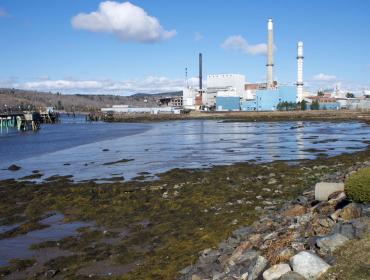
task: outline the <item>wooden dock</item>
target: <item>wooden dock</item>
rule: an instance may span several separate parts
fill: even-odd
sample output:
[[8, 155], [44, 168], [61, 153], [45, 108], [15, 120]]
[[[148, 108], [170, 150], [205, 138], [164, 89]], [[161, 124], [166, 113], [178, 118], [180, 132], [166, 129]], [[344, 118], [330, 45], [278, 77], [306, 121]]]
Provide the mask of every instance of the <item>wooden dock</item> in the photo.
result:
[[7, 131], [12, 128], [16, 128], [19, 131], [29, 131], [27, 130], [37, 131], [42, 123], [54, 123], [58, 122], [59, 118], [59, 114], [54, 112], [46, 111], [11, 111], [9, 112], [0, 112], [0, 132], [3, 132], [3, 129]]

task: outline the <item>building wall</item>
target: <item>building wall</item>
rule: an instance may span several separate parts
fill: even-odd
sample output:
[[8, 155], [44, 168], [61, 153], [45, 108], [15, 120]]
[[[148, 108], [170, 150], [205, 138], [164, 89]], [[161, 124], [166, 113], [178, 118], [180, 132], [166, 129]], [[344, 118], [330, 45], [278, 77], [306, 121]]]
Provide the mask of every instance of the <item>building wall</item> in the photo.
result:
[[219, 111], [239, 111], [240, 109], [240, 97], [227, 97], [217, 96], [216, 99], [216, 110]]
[[240, 74], [218, 74], [214, 75], [208, 75], [207, 78], [207, 88], [226, 88], [231, 87], [235, 88], [237, 92], [241, 92], [245, 90], [244, 88], [245, 86], [245, 76]]
[[242, 101], [241, 106], [241, 110], [246, 111], [273, 111], [277, 109], [277, 105], [281, 102], [291, 102], [296, 103], [296, 88], [292, 86], [285, 86], [273, 89], [257, 90], [256, 93], [256, 98], [253, 100]]
[[328, 102], [324, 103], [319, 103], [319, 109], [322, 110], [339, 110], [341, 107], [340, 103], [336, 102]]

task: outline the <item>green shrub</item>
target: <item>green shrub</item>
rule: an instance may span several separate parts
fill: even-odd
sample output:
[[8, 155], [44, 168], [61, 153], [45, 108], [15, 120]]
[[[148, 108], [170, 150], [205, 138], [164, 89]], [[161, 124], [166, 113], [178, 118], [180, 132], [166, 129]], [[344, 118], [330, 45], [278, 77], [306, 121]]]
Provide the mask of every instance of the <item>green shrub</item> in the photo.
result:
[[360, 170], [353, 174], [349, 176], [345, 183], [345, 191], [348, 197], [357, 202], [370, 202], [370, 167], [368, 167]]

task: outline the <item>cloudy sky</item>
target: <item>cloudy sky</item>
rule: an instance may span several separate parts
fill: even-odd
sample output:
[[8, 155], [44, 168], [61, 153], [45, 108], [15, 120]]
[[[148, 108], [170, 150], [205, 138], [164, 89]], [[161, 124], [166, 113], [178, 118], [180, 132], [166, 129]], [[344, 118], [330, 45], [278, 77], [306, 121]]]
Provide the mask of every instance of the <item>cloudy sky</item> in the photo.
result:
[[201, 1], [135, 0], [130, 2], [91, 0], [0, 0], [0, 87], [11, 87], [68, 93], [100, 93], [129, 94], [137, 92], [158, 92], [176, 90], [183, 88], [185, 66], [194, 84], [197, 76], [197, 53], [203, 51], [205, 75], [219, 73], [240, 73], [246, 75], [248, 81], [253, 82], [263, 81], [265, 77], [266, 21], [271, 16], [274, 21], [275, 67], [274, 71], [275, 77], [280, 83], [294, 84], [296, 77], [296, 43], [301, 39], [304, 43], [304, 76], [306, 84], [312, 88], [323, 88], [338, 85], [356, 90], [370, 88], [370, 23], [368, 19], [370, 0], [314, 0], [310, 1], [290, 0], [244, 0], [221, 1], [205, 0]]

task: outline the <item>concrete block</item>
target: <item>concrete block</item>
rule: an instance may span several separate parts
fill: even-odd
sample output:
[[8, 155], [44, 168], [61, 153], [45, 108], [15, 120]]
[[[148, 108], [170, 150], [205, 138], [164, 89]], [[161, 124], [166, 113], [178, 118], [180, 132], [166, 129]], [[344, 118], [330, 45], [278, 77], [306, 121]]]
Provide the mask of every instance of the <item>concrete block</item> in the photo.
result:
[[327, 201], [329, 196], [333, 193], [336, 192], [340, 191], [344, 191], [344, 183], [336, 183], [320, 182], [315, 185], [315, 199], [321, 201]]

